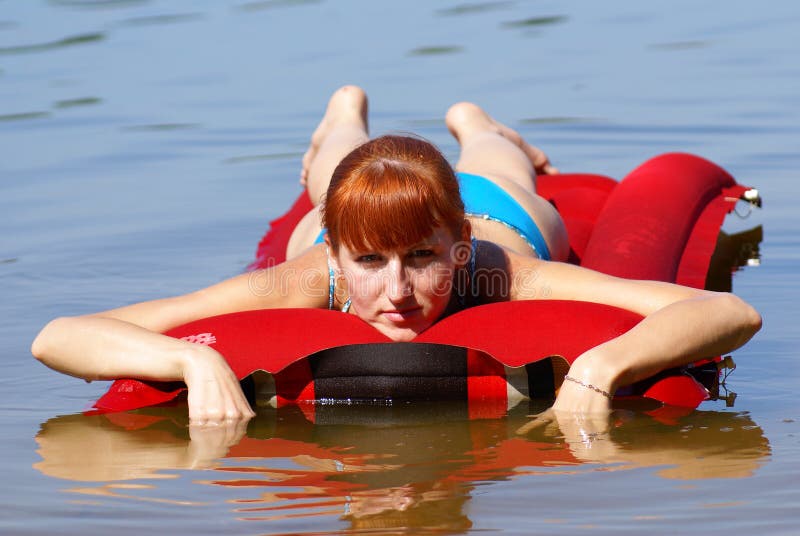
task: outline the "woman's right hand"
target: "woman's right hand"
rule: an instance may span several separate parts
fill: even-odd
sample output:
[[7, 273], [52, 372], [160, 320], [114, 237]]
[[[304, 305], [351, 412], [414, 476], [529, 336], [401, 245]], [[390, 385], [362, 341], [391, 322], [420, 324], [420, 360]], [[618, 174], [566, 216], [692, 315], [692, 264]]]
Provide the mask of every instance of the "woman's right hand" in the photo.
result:
[[248, 402], [235, 375], [221, 354], [210, 347], [199, 345], [188, 354], [183, 366], [183, 377], [188, 389], [188, 403], [190, 426], [212, 426], [234, 424], [251, 419], [255, 414]]

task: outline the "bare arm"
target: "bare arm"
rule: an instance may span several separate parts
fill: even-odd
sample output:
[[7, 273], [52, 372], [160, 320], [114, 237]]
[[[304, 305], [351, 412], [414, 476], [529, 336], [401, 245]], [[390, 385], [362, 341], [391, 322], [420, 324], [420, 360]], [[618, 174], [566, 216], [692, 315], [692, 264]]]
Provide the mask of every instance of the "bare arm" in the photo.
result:
[[[513, 275], [510, 299], [530, 299], [541, 298], [589, 301], [620, 307], [644, 315], [644, 320], [625, 334], [589, 350], [577, 358], [570, 369], [569, 375], [611, 393], [620, 387], [651, 376], [662, 370], [732, 351], [744, 344], [761, 328], [761, 317], [751, 306], [732, 294], [701, 290], [660, 282], [621, 279], [567, 264], [528, 260], [508, 253], [510, 271]], [[553, 409], [575, 411], [599, 411], [608, 409], [608, 400], [596, 392], [571, 382], [565, 382]]]
[[130, 377], [164, 381], [183, 380], [189, 389], [190, 418], [196, 423], [214, 422], [252, 416], [252, 412], [242, 393], [237, 380], [221, 355], [212, 348], [165, 336], [159, 332], [196, 319], [230, 312], [263, 308], [288, 307], [321, 307], [327, 304], [327, 280], [324, 247], [315, 247], [296, 259], [267, 270], [241, 275], [204, 289], [186, 295], [140, 303], [86, 316], [56, 318], [45, 326], [33, 342], [31, 350], [34, 356], [53, 369], [88, 380]]

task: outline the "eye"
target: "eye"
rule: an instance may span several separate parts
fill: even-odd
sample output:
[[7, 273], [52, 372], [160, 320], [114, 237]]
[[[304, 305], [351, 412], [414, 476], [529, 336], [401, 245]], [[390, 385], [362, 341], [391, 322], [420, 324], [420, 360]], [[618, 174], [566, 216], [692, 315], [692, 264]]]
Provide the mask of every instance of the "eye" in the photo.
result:
[[359, 263], [366, 264], [375, 263], [381, 260], [380, 255], [376, 254], [365, 254], [357, 257], [355, 261]]
[[415, 249], [410, 252], [410, 256], [416, 258], [423, 258], [430, 257], [434, 255], [434, 251], [431, 249]]

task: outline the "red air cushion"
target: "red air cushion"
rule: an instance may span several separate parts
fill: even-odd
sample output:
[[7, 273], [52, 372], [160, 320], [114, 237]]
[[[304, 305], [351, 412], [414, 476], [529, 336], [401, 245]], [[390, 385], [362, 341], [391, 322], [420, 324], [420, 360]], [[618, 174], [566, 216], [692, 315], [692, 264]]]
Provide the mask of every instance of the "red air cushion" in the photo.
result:
[[[538, 192], [550, 200], [563, 216], [570, 237], [571, 261], [620, 277], [680, 282], [702, 288], [721, 222], [744, 190], [724, 170], [702, 158], [685, 154], [668, 154], [649, 160], [618, 183], [604, 176], [579, 174], [537, 177]], [[640, 320], [635, 314], [611, 307], [582, 302], [538, 301], [505, 303], [473, 308], [444, 319], [417, 337], [416, 341], [469, 348], [469, 398], [501, 397], [501, 383], [493, 379], [492, 369], [501, 378], [499, 364], [516, 367], [558, 354], [570, 362], [587, 349], [627, 331]], [[359, 319], [341, 313], [307, 309], [238, 312], [198, 321], [168, 331], [170, 336], [181, 337], [211, 334], [217, 340], [211, 345], [224, 355], [240, 379], [260, 368], [294, 380], [295, 384], [279, 386], [278, 397], [285, 401], [313, 398], [313, 377], [304, 357], [324, 349], [354, 344], [387, 342], [387, 338]], [[117, 380], [95, 406], [101, 411], [118, 411], [172, 400], [183, 389], [182, 384], [147, 383], [134, 380]], [[259, 244], [256, 259], [251, 268], [265, 268], [283, 261], [289, 236], [299, 220], [312, 208], [308, 197], [304, 192], [285, 215], [271, 222], [271, 228]], [[692, 378], [680, 376], [657, 381], [645, 394], [667, 403], [693, 408], [708, 395]], [[485, 360], [492, 355], [498, 365]]]
[[671, 282], [676, 281], [680, 260], [695, 225], [707, 205], [720, 195], [723, 188], [732, 186], [736, 183], [723, 169], [704, 159], [686, 154], [667, 154], [652, 159], [637, 168], [622, 180], [608, 198], [602, 213], [597, 220], [582, 261], [582, 266], [624, 278], [657, 280]]

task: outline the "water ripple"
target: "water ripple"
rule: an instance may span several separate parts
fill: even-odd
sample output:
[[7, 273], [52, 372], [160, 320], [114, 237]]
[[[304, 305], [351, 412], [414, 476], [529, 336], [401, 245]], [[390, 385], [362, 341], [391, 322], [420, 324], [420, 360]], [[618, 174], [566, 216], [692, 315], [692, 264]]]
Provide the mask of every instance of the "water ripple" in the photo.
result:
[[563, 15], [558, 15], [554, 16], [548, 16], [532, 17], [503, 23], [503, 26], [509, 28], [521, 28], [545, 26], [564, 23], [568, 20], [568, 17]]
[[579, 118], [563, 117], [565, 118], [534, 118], [522, 119], [522, 123], [529, 124], [542, 123], [540, 124], [563, 125], [567, 127], [577, 126], [580, 130], [598, 133], [664, 134], [685, 135], [712, 135], [716, 136], [727, 135], [786, 134], [797, 135], [798, 128], [794, 126], [737, 124], [649, 124], [615, 123], [601, 119]]
[[700, 48], [706, 48], [710, 46], [710, 42], [697, 40], [699, 41], [684, 41], [659, 43], [648, 45], [647, 49], [662, 50], [692, 50]]
[[122, 127], [121, 130], [126, 131], [165, 131], [188, 130], [198, 129], [201, 125], [194, 123], [161, 123], [159, 124], [150, 124], [130, 126]]
[[607, 120], [597, 118], [560, 116], [553, 116], [551, 117], [542, 117], [524, 118], [520, 120], [520, 123], [525, 124], [578, 124], [599, 123]]
[[24, 121], [25, 120], [38, 119], [50, 116], [50, 112], [46, 111], [34, 111], [30, 112], [25, 112], [0, 115], [0, 122]]
[[513, 6], [514, 2], [504, 1], [498, 2], [479, 2], [462, 4], [449, 8], [441, 9], [437, 11], [437, 14], [445, 16], [456, 16], [477, 13], [481, 13], [505, 9]]
[[62, 109], [75, 107], [96, 105], [101, 103], [102, 99], [95, 97], [80, 97], [82, 98], [67, 99], [56, 101], [53, 105], [54, 108]]
[[105, 39], [106, 35], [101, 32], [81, 34], [64, 38], [54, 41], [34, 44], [5, 47], [0, 47], [0, 55], [6, 55], [32, 53], [40, 52], [63, 48], [72, 46], [101, 41]]
[[452, 54], [462, 52], [464, 49], [460, 46], [424, 46], [412, 49], [408, 54], [412, 56], [422, 56], [437, 55]]
[[134, 6], [147, 4], [150, 0], [49, 0], [49, 3], [54, 5], [67, 7], [78, 8], [102, 9], [111, 8], [125, 8]]
[[244, 11], [258, 11], [276, 8], [300, 6], [301, 5], [317, 4], [321, 2], [321, 0], [265, 0], [263, 1], [259, 1], [242, 4], [236, 7], [236, 9]]
[[121, 26], [140, 26], [163, 25], [196, 21], [204, 18], [204, 15], [200, 13], [187, 13], [183, 14], [157, 15], [131, 18], [122, 20], [118, 23]]
[[245, 155], [226, 158], [223, 162], [225, 164], [235, 164], [257, 162], [267, 160], [293, 160], [302, 157], [303, 153], [301, 152], [285, 152], [281, 153], [262, 154], [250, 155]]

